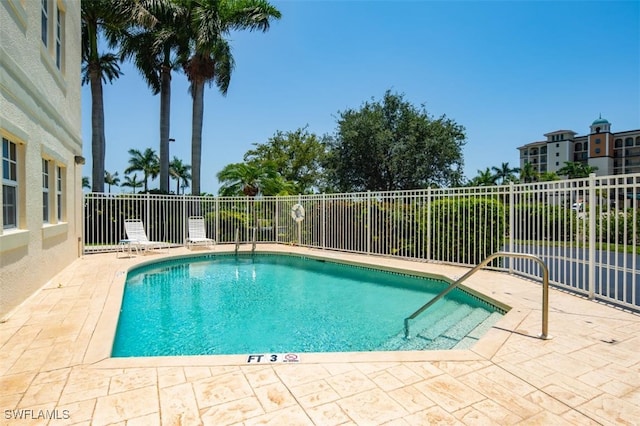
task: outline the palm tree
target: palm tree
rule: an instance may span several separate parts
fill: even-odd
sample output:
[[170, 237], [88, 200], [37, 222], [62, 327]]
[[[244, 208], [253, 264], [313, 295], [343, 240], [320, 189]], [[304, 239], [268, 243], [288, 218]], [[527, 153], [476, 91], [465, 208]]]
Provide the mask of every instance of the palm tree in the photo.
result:
[[557, 175], [566, 175], [570, 179], [579, 177], [581, 168], [581, 163], [577, 162], [570, 162], [566, 161], [568, 162], [564, 162], [564, 166], [557, 171]]
[[160, 130], [159, 156], [160, 191], [167, 193], [169, 189], [169, 145], [170, 123], [171, 73], [178, 63], [174, 53], [178, 48], [180, 42], [179, 33], [181, 29], [179, 22], [181, 14], [185, 11], [177, 2], [168, 0], [141, 0], [140, 4], [147, 13], [138, 13], [137, 25], [127, 32], [121, 41], [122, 46], [121, 53], [123, 59], [130, 58], [138, 69], [154, 95], [160, 94]]
[[494, 167], [490, 168], [495, 172], [496, 183], [498, 179], [501, 180], [501, 184], [505, 184], [512, 181], [516, 180], [515, 174], [521, 170], [518, 168], [510, 168], [508, 162], [506, 163], [502, 163], [500, 167]]
[[265, 167], [243, 163], [233, 163], [226, 166], [217, 174], [217, 178], [222, 184], [219, 190], [220, 195], [227, 196], [232, 196], [243, 195], [254, 197], [265, 188], [269, 188], [274, 184], [271, 181], [280, 177], [273, 167]]
[[592, 166], [579, 162], [564, 162], [564, 166], [555, 172], [559, 175], [566, 175], [568, 179], [583, 178], [588, 177], [592, 173], [598, 170], [598, 167]]
[[297, 186], [294, 182], [286, 180], [279, 174], [273, 178], [264, 180], [260, 189], [261, 193], [266, 196], [280, 196], [293, 195], [299, 193]]
[[142, 171], [144, 178], [144, 191], [148, 193], [148, 178], [150, 177], [153, 179], [158, 176], [159, 170], [159, 160], [154, 150], [148, 147], [143, 153], [136, 149], [131, 149], [127, 152], [132, 156], [129, 160], [129, 166], [125, 171], [125, 173], [130, 173], [134, 171]]
[[91, 189], [91, 186], [89, 177], [85, 176], [83, 176], [82, 179], [82, 188], [85, 189]]
[[548, 172], [544, 172], [539, 175], [539, 180], [540, 182], [544, 182], [560, 180], [559, 176], [554, 172], [550, 172], [546, 171]]
[[221, 0], [186, 1], [188, 11], [184, 16], [188, 17], [184, 25], [185, 35], [189, 42], [190, 50], [188, 59], [183, 56], [183, 67], [190, 83], [190, 90], [193, 100], [192, 123], [192, 168], [193, 172], [192, 193], [198, 195], [200, 191], [202, 134], [204, 103], [204, 83], [215, 84], [224, 96], [227, 92], [234, 63], [229, 44], [225, 38], [233, 30], [259, 30], [266, 32], [269, 28], [271, 19], [280, 19], [281, 13], [265, 0], [245, 0], [241, 1]]
[[112, 48], [115, 43], [115, 37], [126, 21], [121, 1], [117, 0], [83, 0], [81, 4], [82, 52], [83, 65], [82, 70], [82, 84], [90, 84], [92, 100], [92, 192], [104, 192], [105, 152], [106, 147], [104, 118], [103, 83], [111, 83], [121, 75], [117, 56], [112, 53], [99, 53], [98, 45], [99, 33], [104, 34]]
[[170, 173], [176, 181], [176, 194], [180, 196], [180, 189], [182, 186], [183, 190], [189, 186], [189, 182], [191, 179], [191, 174], [188, 172], [191, 170], [191, 166], [183, 163], [181, 160], [174, 156], [174, 157], [170, 164]]
[[531, 162], [526, 162], [524, 166], [520, 171], [520, 181], [524, 183], [529, 183], [538, 181], [539, 177], [539, 173], [535, 169]]
[[484, 171], [478, 170], [478, 175], [470, 181], [471, 186], [491, 186], [496, 184], [497, 177], [492, 173], [488, 166]]
[[125, 175], [125, 180], [122, 184], [121, 187], [131, 187], [132, 189], [132, 193], [135, 193], [135, 191], [138, 187], [142, 187], [143, 186], [143, 182], [137, 180], [137, 174], [133, 174], [133, 178], [129, 175]]
[[120, 182], [120, 178], [118, 176], [118, 171], [113, 174], [105, 170], [104, 181], [108, 186], [108, 193], [112, 192], [111, 191], [111, 185], [118, 186]]

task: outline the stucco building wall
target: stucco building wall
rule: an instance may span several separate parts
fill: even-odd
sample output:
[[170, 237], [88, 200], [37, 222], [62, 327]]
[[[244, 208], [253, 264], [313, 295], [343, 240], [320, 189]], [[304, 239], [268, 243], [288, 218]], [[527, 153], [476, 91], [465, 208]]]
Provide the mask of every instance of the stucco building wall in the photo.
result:
[[[40, 1], [2, 0], [0, 4], [0, 132], [3, 148], [11, 147], [16, 149], [15, 174], [8, 173], [10, 165], [5, 152], [0, 167], [3, 179], [0, 194], [3, 204], [0, 216], [2, 223], [0, 230], [0, 317], [4, 316], [46, 283], [58, 272], [78, 257], [82, 227], [81, 204], [82, 158], [80, 84], [81, 57], [80, 0], [47, 0], [47, 43], [43, 42], [42, 25], [42, 5]], [[7, 207], [5, 199], [11, 186], [16, 189], [16, 215]], [[43, 206], [44, 180], [48, 181], [48, 196], [49, 212], [45, 220]], [[43, 176], [44, 160], [48, 165], [48, 180]]]

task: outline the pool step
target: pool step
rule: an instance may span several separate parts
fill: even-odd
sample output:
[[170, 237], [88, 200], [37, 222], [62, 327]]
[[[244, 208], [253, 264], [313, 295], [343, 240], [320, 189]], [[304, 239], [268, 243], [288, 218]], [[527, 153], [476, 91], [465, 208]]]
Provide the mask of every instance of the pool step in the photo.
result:
[[422, 350], [465, 349], [471, 347], [490, 328], [503, 316], [498, 313], [490, 313], [481, 308], [473, 308], [466, 306], [458, 306], [449, 314], [440, 312], [437, 316], [426, 315], [424, 319], [411, 324], [412, 338], [404, 339], [404, 331], [389, 339], [380, 346], [378, 350]]
[[433, 339], [432, 344], [435, 348], [441, 349], [445, 348], [450, 349], [454, 348], [461, 349], [469, 348], [478, 340], [468, 337], [468, 334], [474, 330], [491, 315], [485, 309], [477, 308], [472, 310], [469, 314], [450, 326], [445, 332]]
[[474, 345], [497, 321], [501, 319], [503, 315], [497, 312], [493, 312], [483, 321], [479, 324], [452, 348], [454, 349], [467, 349]]
[[[433, 340], [447, 332], [452, 327], [463, 320], [466, 317], [475, 309], [467, 305], [461, 305], [440, 320], [434, 323], [421, 331], [416, 331], [415, 334], [427, 339]], [[428, 318], [428, 314], [425, 314], [425, 318]]]
[[461, 340], [475, 329], [480, 324], [489, 317], [490, 313], [483, 309], [475, 309], [468, 314], [468, 315], [445, 331], [443, 335], [454, 340]]
[[504, 315], [498, 312], [494, 312], [489, 315], [490, 316], [486, 319], [473, 330], [467, 336], [477, 340], [481, 337], [500, 320]]
[[[441, 332], [445, 331], [452, 321], [450, 312], [457, 312], [462, 317], [472, 309], [472, 308], [465, 305], [461, 305], [457, 302], [449, 300], [441, 300], [433, 307], [431, 312], [427, 315], [421, 315], [410, 323], [411, 335], [411, 339], [404, 339], [404, 331], [399, 332], [397, 336], [392, 337], [381, 345], [380, 350], [416, 350], [427, 349], [433, 338], [437, 337]], [[428, 330], [429, 332], [423, 333]]]
[[[468, 309], [461, 309], [455, 314], [448, 318], [444, 325], [446, 329], [442, 331], [436, 336], [431, 338], [431, 341], [427, 348], [430, 349], [450, 349], [454, 347], [465, 338], [467, 334], [477, 327], [478, 324], [486, 319], [490, 315], [486, 310], [479, 308], [474, 309], [469, 307]], [[426, 337], [423, 332], [419, 335]]]

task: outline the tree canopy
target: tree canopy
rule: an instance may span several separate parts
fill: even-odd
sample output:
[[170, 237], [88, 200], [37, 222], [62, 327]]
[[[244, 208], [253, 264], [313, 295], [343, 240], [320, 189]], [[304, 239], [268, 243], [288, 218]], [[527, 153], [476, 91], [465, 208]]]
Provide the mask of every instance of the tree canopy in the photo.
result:
[[119, 186], [120, 182], [120, 179], [118, 175], [118, 172], [114, 172], [113, 174], [107, 171], [105, 171], [104, 181], [108, 186], [108, 193], [111, 193], [111, 186]]
[[478, 175], [469, 181], [469, 186], [490, 186], [495, 185], [497, 181], [497, 177], [492, 173], [490, 168], [488, 167], [484, 170], [478, 170]]
[[332, 189], [345, 192], [372, 190], [403, 190], [423, 188], [431, 186], [446, 186], [458, 183], [462, 175], [463, 156], [462, 149], [466, 139], [465, 128], [445, 116], [435, 119], [429, 116], [424, 106], [416, 107], [404, 99], [403, 95], [387, 91], [381, 101], [365, 102], [359, 110], [349, 109], [339, 113], [337, 135], [329, 144], [329, 150], [325, 164]]
[[290, 195], [294, 189], [290, 183], [285, 181], [271, 164], [257, 164], [233, 163], [226, 166], [217, 174], [217, 178], [222, 184], [219, 190], [220, 195], [225, 196], [239, 196], [243, 195], [254, 197], [259, 194], [268, 196], [279, 195]]
[[143, 173], [144, 191], [149, 192], [148, 183], [149, 176], [153, 179], [159, 174], [159, 160], [157, 155], [153, 149], [148, 148], [143, 152], [136, 149], [130, 149], [128, 152], [130, 156], [129, 162], [129, 166], [125, 171], [126, 174], [136, 171], [140, 171]]
[[136, 189], [143, 186], [145, 184], [141, 181], [137, 181], [138, 177], [137, 174], [130, 175], [128, 174], [126, 175], [125, 176], [125, 180], [121, 185], [121, 187], [128, 187], [132, 188], [132, 193], [135, 193]]
[[322, 165], [325, 160], [325, 149], [326, 141], [309, 132], [306, 127], [286, 132], [278, 131], [264, 144], [254, 143], [255, 148], [245, 152], [244, 161], [251, 165], [261, 167], [272, 166], [285, 181], [291, 182], [294, 187], [294, 193], [311, 193], [320, 189], [322, 185], [323, 175]]
[[512, 182], [517, 182], [518, 180], [515, 174], [520, 172], [520, 168], [511, 168], [508, 162], [504, 162], [498, 167], [492, 167], [492, 169], [495, 173], [496, 181], [500, 180], [502, 185]]
[[597, 167], [582, 163], [578, 162], [564, 162], [564, 166], [557, 171], [557, 175], [566, 175], [570, 179], [581, 178], [585, 178], [599, 169]]
[[170, 174], [176, 181], [176, 194], [180, 195], [180, 188], [186, 189], [189, 185], [189, 183], [192, 177], [190, 173], [191, 167], [190, 165], [186, 164], [180, 159], [178, 157], [174, 156], [173, 160], [170, 163]]

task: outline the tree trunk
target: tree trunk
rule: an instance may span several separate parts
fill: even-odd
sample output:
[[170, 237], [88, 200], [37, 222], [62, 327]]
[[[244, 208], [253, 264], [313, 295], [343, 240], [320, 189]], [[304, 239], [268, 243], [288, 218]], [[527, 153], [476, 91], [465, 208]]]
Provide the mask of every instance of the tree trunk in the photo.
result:
[[171, 76], [170, 74], [171, 70], [167, 65], [162, 65], [161, 70], [160, 109], [160, 185], [160, 190], [165, 193], [169, 192], [169, 183], [170, 178], [169, 173], [169, 155], [170, 119]]
[[204, 102], [203, 98], [204, 92], [204, 82], [196, 82], [192, 82], [193, 88], [192, 94], [193, 96], [192, 121], [192, 195], [200, 195], [201, 167], [202, 134], [203, 122], [203, 118]]
[[104, 192], [105, 158], [105, 147], [104, 118], [103, 91], [99, 65], [96, 63], [90, 65], [90, 83], [92, 98], [92, 192]]

